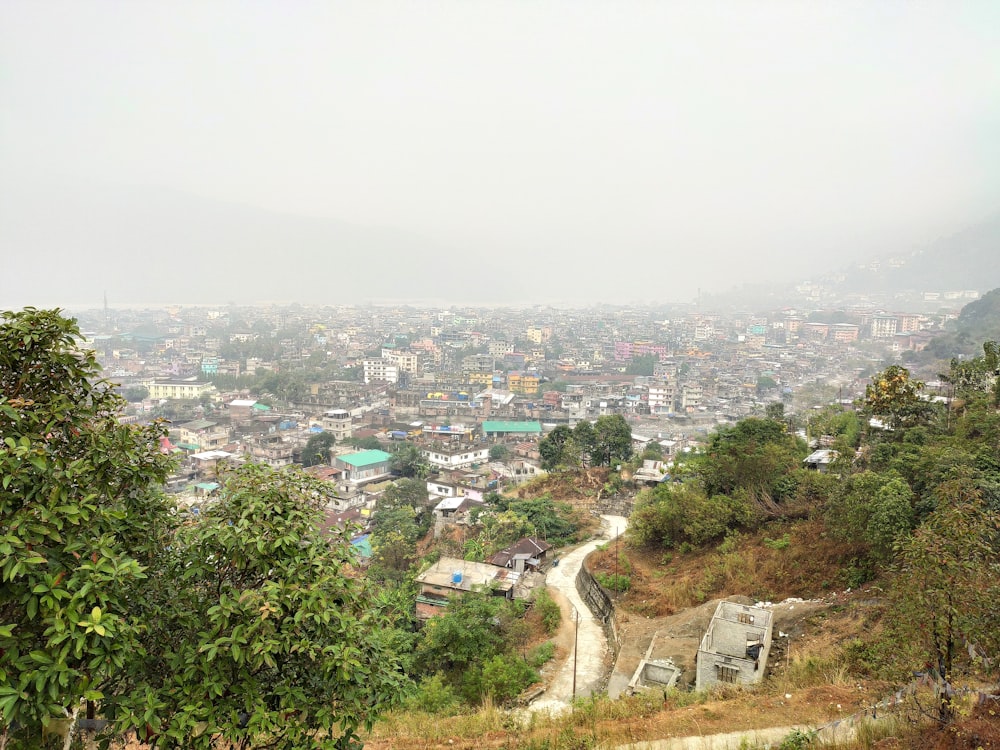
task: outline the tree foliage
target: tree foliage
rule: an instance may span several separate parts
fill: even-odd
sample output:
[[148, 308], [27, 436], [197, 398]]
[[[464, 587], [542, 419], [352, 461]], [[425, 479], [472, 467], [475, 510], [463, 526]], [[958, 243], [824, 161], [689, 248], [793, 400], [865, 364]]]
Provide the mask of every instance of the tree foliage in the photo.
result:
[[171, 462], [160, 450], [163, 427], [120, 424], [118, 417], [125, 402], [101, 376], [93, 353], [79, 349], [77, 325], [56, 311], [4, 312], [0, 329], [0, 657], [0, 735], [8, 739], [15, 721], [20, 746], [36, 747], [42, 725], [77, 709], [81, 699], [92, 701], [118, 732], [134, 728], [156, 748], [344, 747], [407, 687], [397, 658], [399, 624], [374, 603], [364, 583], [349, 573], [355, 559], [346, 531], [323, 536], [317, 531], [324, 486], [303, 474], [248, 465], [224, 477], [223, 494], [198, 519], [177, 513], [158, 491]]
[[[909, 644], [928, 670], [946, 687], [952, 682], [959, 658], [969, 654], [972, 668], [987, 659], [994, 663], [1000, 654], [1000, 631], [996, 626], [996, 603], [1000, 594], [1000, 517], [986, 508], [974, 484], [963, 479], [941, 484], [938, 490], [939, 498], [936, 510], [928, 516], [912, 536], [901, 542], [891, 612], [901, 643]], [[951, 719], [951, 707], [944, 688], [938, 710], [938, 719], [944, 723]]]
[[539, 442], [542, 467], [548, 470], [586, 466], [606, 466], [629, 460], [632, 454], [631, 428], [621, 415], [606, 415], [600, 417], [592, 424], [584, 419], [571, 429], [564, 425], [557, 426]]
[[891, 430], [898, 430], [916, 424], [927, 414], [928, 404], [920, 399], [920, 394], [924, 387], [923, 383], [911, 378], [909, 370], [897, 365], [891, 365], [873, 377], [871, 382], [866, 388], [863, 402], [866, 413], [882, 420]]
[[390, 465], [391, 470], [395, 475], [406, 478], [416, 478], [421, 479], [426, 478], [430, 471], [430, 467], [420, 450], [415, 444], [407, 442], [398, 446], [392, 454]]
[[75, 706], [82, 696], [97, 701], [107, 680], [123, 667], [140, 621], [127, 597], [128, 583], [143, 577], [143, 566], [155, 558], [155, 545], [162, 537], [165, 507], [151, 487], [165, 478], [170, 462], [158, 449], [163, 426], [122, 425], [117, 419], [124, 402], [110, 383], [102, 379], [93, 352], [80, 349], [78, 326], [58, 312], [32, 309], [3, 313], [0, 328], [0, 534], [0, 727], [16, 722], [29, 733]]
[[869, 547], [873, 560], [884, 563], [890, 559], [895, 545], [910, 533], [914, 519], [913, 494], [908, 484], [896, 473], [880, 474], [876, 472], [868, 471], [851, 476], [838, 486], [828, 507], [827, 518], [832, 533], [848, 541], [860, 541]]
[[309, 467], [317, 465], [324, 465], [330, 463], [331, 451], [336, 441], [334, 435], [328, 432], [320, 432], [309, 437], [302, 454], [302, 463], [304, 467]]
[[195, 521], [180, 524], [159, 566], [151, 571], [143, 598], [135, 603], [145, 623], [134, 651], [112, 684], [103, 708], [121, 730], [138, 725], [157, 748], [211, 748], [227, 742], [239, 747], [299, 748], [304, 747], [348, 748], [360, 726], [369, 726], [379, 711], [393, 704], [405, 682], [396, 655], [380, 634], [386, 623], [361, 580], [344, 574], [356, 562], [348, 531], [319, 532], [321, 485], [303, 473], [248, 464], [225, 476], [222, 496]]
[[416, 650], [416, 667], [429, 677], [439, 673], [472, 704], [489, 695], [501, 702], [508, 701], [537, 679], [537, 675], [516, 651], [527, 633], [521, 633], [524, 611], [523, 603], [493, 596], [488, 591], [470, 593], [451, 599], [444, 613], [429, 620], [425, 626]]
[[627, 534], [636, 544], [647, 546], [677, 547], [685, 543], [700, 545], [723, 536], [729, 530], [747, 524], [751, 516], [751, 509], [743, 498], [720, 495], [708, 496], [696, 482], [688, 482], [681, 484], [661, 484], [641, 495], [631, 518]]
[[721, 428], [711, 436], [705, 454], [695, 463], [707, 496], [743, 494], [757, 509], [769, 514], [780, 512], [780, 504], [794, 492], [794, 475], [806, 453], [805, 445], [787, 430], [783, 423], [771, 419], [747, 418], [730, 427]]

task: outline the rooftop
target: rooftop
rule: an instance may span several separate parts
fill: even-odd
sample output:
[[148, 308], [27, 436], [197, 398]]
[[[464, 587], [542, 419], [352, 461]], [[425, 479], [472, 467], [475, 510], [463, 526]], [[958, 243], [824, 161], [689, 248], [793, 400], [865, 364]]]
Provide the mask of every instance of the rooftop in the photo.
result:
[[541, 423], [536, 421], [483, 421], [483, 433], [500, 432], [530, 434], [541, 434], [542, 430]]
[[337, 460], [347, 464], [356, 468], [360, 468], [387, 461], [391, 459], [391, 454], [381, 450], [375, 449], [368, 450], [337, 456]]

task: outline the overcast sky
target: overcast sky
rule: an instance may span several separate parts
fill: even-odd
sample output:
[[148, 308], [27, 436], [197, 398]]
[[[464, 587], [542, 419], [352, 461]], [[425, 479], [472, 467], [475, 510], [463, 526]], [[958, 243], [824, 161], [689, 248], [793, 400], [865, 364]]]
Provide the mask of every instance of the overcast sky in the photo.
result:
[[[922, 244], [1000, 211], [1000, 2], [650, 2], [414, 0], [402, 2], [211, 1], [1, 0], [0, 5], [0, 187], [9, 193], [109, 189], [164, 188], [205, 199], [401, 232], [420, 239], [409, 252], [430, 254], [432, 244], [477, 259], [494, 274], [505, 261], [554, 281], [563, 299], [690, 299], [696, 290], [802, 274], [817, 264]], [[15, 266], [21, 279], [0, 281], [0, 307], [27, 304], [43, 292], [60, 293], [60, 252], [136, 254], [136, 247], [97, 247], [82, 231], [55, 242], [63, 199], [53, 199], [45, 215], [54, 266]], [[16, 255], [28, 229], [2, 236], [4, 258]], [[351, 282], [359, 300], [381, 297], [367, 277]], [[217, 248], [251, 267], [253, 248]], [[149, 285], [113, 296], [172, 294]], [[73, 283], [100, 287], [101, 280], [76, 277]], [[411, 296], [447, 299], [447, 290]]]

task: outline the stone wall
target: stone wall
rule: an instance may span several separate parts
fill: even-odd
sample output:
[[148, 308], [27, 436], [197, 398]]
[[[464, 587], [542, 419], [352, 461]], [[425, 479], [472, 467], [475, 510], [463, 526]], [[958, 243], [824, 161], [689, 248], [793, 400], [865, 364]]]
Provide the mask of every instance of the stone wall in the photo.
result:
[[613, 602], [608, 593], [594, 578], [587, 569], [587, 562], [585, 558], [576, 577], [576, 588], [581, 597], [596, 619], [602, 623], [613, 651], [616, 657], [620, 649], [619, 630]]

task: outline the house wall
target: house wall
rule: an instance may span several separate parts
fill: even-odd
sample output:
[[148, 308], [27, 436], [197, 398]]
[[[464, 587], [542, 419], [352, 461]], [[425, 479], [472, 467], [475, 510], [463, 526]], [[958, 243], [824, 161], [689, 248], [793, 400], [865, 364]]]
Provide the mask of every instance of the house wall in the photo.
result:
[[[760, 681], [763, 677], [764, 669], [769, 653], [772, 635], [771, 612], [767, 610], [731, 602], [720, 602], [698, 650], [696, 673], [696, 690], [706, 689], [719, 682], [732, 682], [748, 684]], [[746, 657], [747, 644], [752, 642], [760, 642], [762, 648], [756, 660]]]

